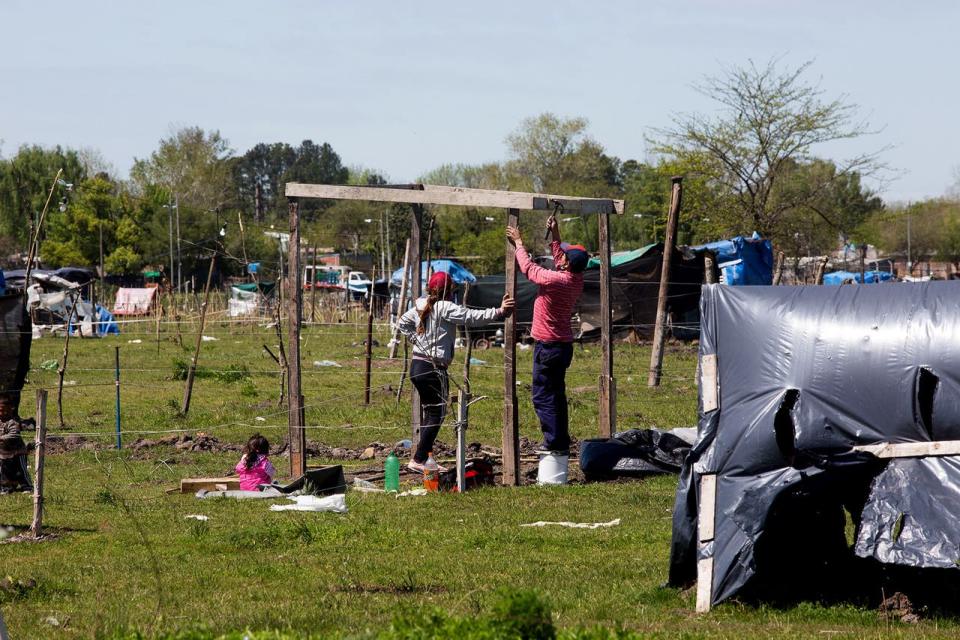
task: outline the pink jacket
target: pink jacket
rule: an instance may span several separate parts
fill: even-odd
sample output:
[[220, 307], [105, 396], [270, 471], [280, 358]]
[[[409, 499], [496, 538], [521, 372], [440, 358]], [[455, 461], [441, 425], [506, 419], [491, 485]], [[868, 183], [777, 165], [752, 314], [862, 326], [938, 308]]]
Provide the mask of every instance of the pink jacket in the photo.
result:
[[276, 471], [272, 464], [266, 456], [260, 456], [252, 467], [248, 469], [246, 467], [246, 455], [244, 455], [234, 468], [240, 477], [240, 489], [247, 491], [254, 491], [258, 489], [258, 485], [263, 484], [270, 484]]
[[[573, 342], [573, 336], [571, 325], [572, 315], [578, 299], [583, 289], [583, 274], [566, 271], [553, 271], [539, 266], [532, 262], [524, 247], [520, 244], [516, 251], [516, 258], [520, 269], [532, 283], [539, 285], [539, 292], [534, 304], [531, 334], [535, 340], [543, 342]], [[555, 262], [563, 252], [559, 242], [552, 241], [551, 249]]]

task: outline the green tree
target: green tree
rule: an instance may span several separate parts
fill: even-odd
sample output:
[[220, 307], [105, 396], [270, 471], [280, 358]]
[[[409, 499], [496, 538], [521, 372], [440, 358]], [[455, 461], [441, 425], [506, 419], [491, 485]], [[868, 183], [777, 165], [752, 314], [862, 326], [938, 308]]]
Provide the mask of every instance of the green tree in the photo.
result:
[[653, 150], [668, 159], [687, 165], [696, 165], [708, 183], [725, 193], [730, 203], [714, 213], [725, 217], [727, 227], [744, 233], [755, 230], [768, 237], [777, 236], [785, 218], [820, 198], [833, 182], [854, 174], [861, 177], [875, 174], [882, 169], [877, 153], [860, 154], [834, 165], [834, 171], [807, 174], [808, 183], [804, 189], [780, 189], [780, 183], [793, 167], [812, 163], [814, 147], [824, 143], [857, 138], [872, 131], [858, 120], [856, 106], [839, 99], [825, 99], [822, 89], [805, 82], [804, 75], [811, 63], [781, 70], [774, 59], [761, 68], [752, 63], [745, 67], [727, 69], [721, 75], [707, 78], [696, 89], [718, 105], [719, 113], [715, 116], [696, 114], [677, 115], [671, 128], [657, 130]]

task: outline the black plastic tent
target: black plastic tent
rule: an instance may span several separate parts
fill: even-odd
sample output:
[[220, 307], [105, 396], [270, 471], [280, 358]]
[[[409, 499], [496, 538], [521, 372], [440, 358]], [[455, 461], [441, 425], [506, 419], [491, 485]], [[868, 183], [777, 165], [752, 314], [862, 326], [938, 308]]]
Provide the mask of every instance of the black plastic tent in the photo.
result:
[[[673, 519], [670, 581], [679, 586], [698, 578], [698, 608], [703, 609], [736, 595], [809, 592], [813, 596], [849, 580], [851, 563], [869, 559], [875, 566], [899, 565], [960, 574], [960, 282], [870, 286], [748, 287], [704, 286], [701, 302], [699, 436], [685, 463], [678, 488]], [[846, 512], [857, 527], [852, 548], [844, 536]]]

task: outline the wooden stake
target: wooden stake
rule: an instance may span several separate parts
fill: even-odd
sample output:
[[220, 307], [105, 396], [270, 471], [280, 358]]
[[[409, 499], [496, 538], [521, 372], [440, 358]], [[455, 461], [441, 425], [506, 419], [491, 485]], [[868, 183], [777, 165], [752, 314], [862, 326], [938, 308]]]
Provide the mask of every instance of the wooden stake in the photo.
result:
[[815, 271], [814, 282], [815, 285], [822, 285], [824, 277], [825, 271], [829, 258], [828, 256], [824, 256], [818, 263]]
[[33, 262], [36, 257], [39, 247], [39, 238], [47, 211], [59, 179], [63, 172], [61, 167], [55, 176], [48, 193], [48, 196], [46, 200], [29, 246], [27, 263], [25, 275], [25, 289], [30, 286], [30, 277], [33, 266]]
[[36, 456], [34, 489], [33, 500], [34, 506], [32, 523], [30, 529], [31, 536], [36, 539], [40, 537], [42, 532], [44, 468], [45, 448], [46, 435], [47, 431], [46, 418], [47, 391], [40, 388], [37, 392], [37, 419], [36, 446], [35, 450]]
[[[397, 308], [397, 322], [401, 316], [406, 310], [406, 302], [410, 261], [410, 241], [408, 238], [405, 248], [403, 267], [403, 272]], [[400, 337], [399, 330], [395, 329], [391, 333], [391, 342], [389, 350], [389, 358], [393, 360], [396, 356], [396, 352]]]
[[181, 411], [182, 416], [186, 416], [189, 410], [196, 369], [202, 342], [202, 336], [205, 326], [205, 321], [208, 303], [209, 295], [216, 258], [216, 252], [213, 252], [211, 256], [201, 309], [199, 327], [195, 344], [195, 349], [188, 372]]
[[611, 438], [616, 429], [616, 385], [614, 374], [612, 335], [611, 283], [610, 266], [611, 256], [610, 241], [609, 214], [600, 213], [598, 217], [600, 265], [601, 347], [602, 352], [601, 363], [601, 372], [599, 378], [599, 428], [601, 437]]
[[310, 319], [312, 323], [316, 322], [316, 303], [317, 281], [317, 247], [314, 242], [312, 249], [313, 253], [312, 258], [311, 292]]
[[867, 250], [867, 245], [863, 243], [860, 247], [860, 283], [865, 285], [865, 258]]
[[661, 377], [667, 315], [667, 309], [670, 273], [676, 233], [682, 198], [682, 177], [677, 176], [672, 178], [672, 194], [664, 245], [655, 329], [652, 347], [650, 367], [648, 378], [648, 387], [654, 387], [659, 386]]
[[[415, 204], [412, 207], [413, 214], [411, 227], [410, 250], [411, 279], [410, 284], [410, 299], [415, 302], [422, 294], [421, 245], [421, 230], [423, 214], [423, 205]], [[421, 404], [419, 394], [414, 385], [411, 390], [411, 438], [413, 445], [411, 449], [411, 457], [418, 444], [421, 415]]]
[[[503, 460], [502, 465], [502, 481], [504, 485], [518, 486], [520, 481], [518, 415], [516, 385], [516, 312], [505, 319], [504, 324], [504, 405], [502, 439]], [[516, 247], [507, 239], [505, 261], [505, 294], [515, 298], [517, 276]], [[507, 226], [519, 227], [519, 209], [507, 209]]]
[[775, 265], [773, 275], [772, 285], [781, 285], [782, 274], [785, 260], [785, 253], [782, 251], [778, 251]]
[[367, 326], [366, 338], [365, 361], [365, 381], [364, 402], [365, 406], [370, 404], [371, 370], [372, 353], [373, 317], [373, 300], [372, 294], [368, 305]]
[[288, 337], [289, 342], [288, 357], [288, 425], [290, 444], [290, 472], [292, 477], [296, 478], [304, 475], [306, 471], [306, 439], [303, 421], [304, 410], [301, 389], [301, 376], [300, 339], [302, 308], [302, 288], [299, 283], [300, 265], [300, 226], [298, 200], [290, 197], [288, 206], [290, 236], [288, 254], [287, 287]]
[[67, 365], [69, 350], [70, 335], [71, 333], [70, 329], [71, 323], [76, 314], [77, 300], [80, 294], [76, 294], [73, 298], [71, 309], [67, 320], [63, 353], [62, 362], [58, 370], [58, 391], [57, 402], [59, 425], [61, 429], [65, 428], [62, 407], [62, 396], [65, 373]]

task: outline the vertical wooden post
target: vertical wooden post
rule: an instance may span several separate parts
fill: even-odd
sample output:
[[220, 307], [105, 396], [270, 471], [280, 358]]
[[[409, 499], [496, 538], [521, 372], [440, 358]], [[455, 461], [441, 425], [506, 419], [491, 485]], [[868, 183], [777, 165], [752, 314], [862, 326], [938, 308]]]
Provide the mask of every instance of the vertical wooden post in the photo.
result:
[[829, 259], [828, 256], [824, 256], [818, 263], [815, 270], [814, 281], [814, 285], [822, 285], [824, 280], [825, 270]]
[[316, 322], [316, 316], [315, 318], [316, 308], [317, 273], [317, 247], [315, 242], [312, 248], [313, 252], [312, 261], [311, 290], [311, 296], [310, 319], [311, 323]]
[[860, 247], [860, 284], [865, 284], [865, 258], [867, 250], [867, 245], [863, 243]]
[[775, 265], [773, 275], [772, 285], [780, 285], [782, 277], [782, 275], [785, 259], [785, 253], [782, 251], [778, 251]]
[[372, 353], [373, 299], [371, 294], [368, 306], [365, 358], [365, 381], [364, 402], [365, 406], [370, 404], [371, 370]]
[[[403, 267], [403, 272], [397, 307], [397, 321], [400, 317], [406, 310], [406, 299], [407, 295], [410, 257], [410, 241], [408, 238], [405, 248]], [[399, 343], [399, 331], [395, 329], [391, 333], [391, 338], [389, 350], [389, 358], [393, 360], [396, 356], [397, 347]]]
[[[502, 481], [504, 485], [518, 486], [520, 481], [518, 416], [516, 385], [516, 312], [505, 319], [504, 324], [504, 405], [502, 439]], [[506, 243], [505, 268], [505, 294], [515, 298], [517, 276], [516, 249], [509, 239]], [[519, 209], [507, 209], [507, 226], [519, 227]]]
[[[410, 258], [411, 278], [409, 286], [410, 290], [410, 299], [415, 302], [422, 295], [421, 248], [421, 230], [423, 214], [423, 206], [419, 204], [412, 204], [413, 214], [412, 218], [410, 244]], [[419, 432], [421, 416], [421, 407], [420, 398], [415, 386], [411, 385], [411, 439], [413, 443], [411, 450], [411, 457], [416, 449], [419, 439]]]
[[288, 427], [290, 451], [290, 472], [292, 477], [300, 477], [306, 473], [306, 440], [303, 422], [304, 409], [301, 391], [301, 373], [300, 338], [302, 307], [302, 288], [300, 284], [300, 226], [298, 200], [290, 197], [288, 206], [289, 216], [289, 231], [288, 264], [286, 285], [287, 289], [288, 337], [287, 363], [288, 373]]
[[614, 375], [612, 335], [611, 283], [610, 266], [611, 255], [610, 240], [609, 215], [601, 212], [598, 216], [600, 263], [601, 346], [602, 353], [601, 370], [599, 378], [599, 428], [601, 437], [611, 438], [616, 429], [616, 384]]
[[715, 273], [716, 265], [716, 260], [714, 252], [709, 250], [704, 250], [704, 280], [705, 284], [714, 284], [716, 281]]
[[34, 505], [33, 516], [30, 532], [33, 538], [40, 538], [42, 528], [44, 469], [45, 445], [47, 428], [46, 419], [47, 390], [37, 389], [37, 412], [36, 416], [37, 422], [36, 441], [36, 457], [33, 501]]
[[[700, 482], [700, 492], [698, 522], [698, 549], [701, 550], [715, 540], [715, 527], [717, 476], [713, 474], [701, 475]], [[712, 594], [714, 559], [712, 555], [698, 558], [697, 565], [696, 609], [698, 613], [708, 612], [712, 604]]]
[[655, 327], [648, 380], [648, 387], [659, 386], [661, 377], [662, 367], [670, 273], [676, 233], [682, 197], [682, 177], [676, 175], [672, 180], [672, 193], [663, 252], [663, 257]]
[[185, 417], [189, 409], [197, 364], [202, 342], [202, 336], [205, 326], [206, 313], [208, 305], [209, 295], [216, 258], [216, 252], [212, 252], [201, 308], [199, 327], [195, 344], [195, 349], [189, 370], [188, 371], [181, 412]]

